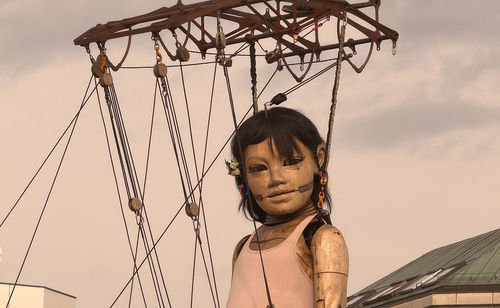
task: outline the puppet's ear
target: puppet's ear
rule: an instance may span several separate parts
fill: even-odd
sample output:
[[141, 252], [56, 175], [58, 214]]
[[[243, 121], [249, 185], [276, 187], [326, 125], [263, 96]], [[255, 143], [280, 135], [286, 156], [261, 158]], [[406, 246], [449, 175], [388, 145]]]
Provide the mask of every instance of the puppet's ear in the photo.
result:
[[[326, 148], [324, 144], [319, 144], [316, 150], [316, 154], [318, 159], [318, 167], [321, 168], [325, 162]], [[319, 173], [319, 170], [318, 171]]]

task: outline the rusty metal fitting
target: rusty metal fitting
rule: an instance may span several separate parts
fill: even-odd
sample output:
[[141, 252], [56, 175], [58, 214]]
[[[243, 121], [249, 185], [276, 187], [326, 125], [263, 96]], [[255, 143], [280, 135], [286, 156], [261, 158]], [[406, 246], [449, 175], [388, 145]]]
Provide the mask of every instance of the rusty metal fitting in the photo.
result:
[[163, 63], [157, 63], [153, 68], [154, 75], [158, 78], [162, 77], [166, 77], [167, 73], [168, 70], [166, 65]]
[[265, 59], [268, 64], [274, 63], [275, 62], [280, 58], [279, 53], [277, 50], [272, 50], [274, 51], [267, 52], [265, 56]]
[[187, 205], [186, 203], [185, 209], [186, 213], [189, 217], [194, 218], [198, 216], [199, 212], [199, 208], [197, 204], [195, 203], [188, 203]]
[[233, 58], [220, 56], [218, 58], [218, 63], [222, 66], [228, 67], [232, 67], [233, 60], [231, 59]]
[[101, 68], [103, 65], [103, 57], [102, 55], [98, 55], [91, 67], [91, 71], [94, 76], [95, 77], [100, 78], [105, 71], [104, 72]]
[[134, 212], [139, 212], [142, 208], [143, 205], [140, 199], [136, 197], [129, 199], [128, 205], [130, 210]]
[[221, 57], [220, 60], [220, 64], [227, 67], [232, 67], [233, 60], [231, 59], [233, 58], [227, 57]]

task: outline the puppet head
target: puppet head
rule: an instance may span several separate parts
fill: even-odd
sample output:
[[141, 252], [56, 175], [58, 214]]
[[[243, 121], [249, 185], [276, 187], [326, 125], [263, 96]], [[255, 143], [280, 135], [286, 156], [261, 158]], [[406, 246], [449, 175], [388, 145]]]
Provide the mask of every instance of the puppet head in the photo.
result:
[[[308, 206], [317, 207], [319, 193], [322, 189], [320, 173], [326, 177], [326, 171], [321, 168], [325, 157], [325, 149], [323, 140], [314, 124], [300, 112], [292, 109], [281, 107], [277, 107], [264, 111], [258, 112], [248, 119], [241, 125], [232, 141], [231, 147], [233, 156], [238, 164], [239, 174], [235, 179], [242, 196], [240, 207], [248, 217], [264, 223], [267, 215], [279, 216], [284, 215], [290, 215]], [[328, 190], [324, 187], [326, 205], [329, 206]], [[250, 188], [250, 194], [246, 193]]]

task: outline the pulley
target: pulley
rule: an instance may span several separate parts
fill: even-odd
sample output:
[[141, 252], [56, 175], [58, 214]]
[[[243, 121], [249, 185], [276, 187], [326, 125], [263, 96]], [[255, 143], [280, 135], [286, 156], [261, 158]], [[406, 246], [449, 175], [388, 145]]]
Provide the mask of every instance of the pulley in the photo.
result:
[[167, 66], [163, 63], [157, 63], [153, 68], [154, 75], [158, 78], [162, 77], [166, 77], [167, 73]]
[[99, 82], [102, 87], [110, 87], [113, 83], [113, 79], [110, 73], [108, 72], [104, 73], [99, 77]]
[[286, 94], [282, 93], [278, 93], [271, 99], [270, 104], [271, 105], [278, 105], [286, 101], [287, 99], [287, 98]]
[[226, 40], [225, 35], [223, 31], [221, 26], [218, 26], [216, 35], [215, 40], [215, 42], [217, 50], [221, 50], [225, 48], [226, 46]]
[[140, 199], [136, 197], [129, 199], [128, 205], [131, 211], [136, 212], [140, 211], [141, 210], [143, 205]]
[[186, 214], [190, 217], [193, 218], [197, 217], [199, 213], [199, 208], [197, 204], [195, 203], [187, 203], [185, 207]]
[[103, 64], [103, 57], [102, 55], [98, 55], [95, 61], [92, 62], [91, 71], [94, 77], [98, 78], [102, 77], [100, 76], [106, 71], [102, 70]]
[[182, 62], [186, 62], [189, 61], [190, 57], [190, 55], [189, 50], [185, 47], [181, 45], [180, 44], [177, 48], [176, 53], [177, 58]]

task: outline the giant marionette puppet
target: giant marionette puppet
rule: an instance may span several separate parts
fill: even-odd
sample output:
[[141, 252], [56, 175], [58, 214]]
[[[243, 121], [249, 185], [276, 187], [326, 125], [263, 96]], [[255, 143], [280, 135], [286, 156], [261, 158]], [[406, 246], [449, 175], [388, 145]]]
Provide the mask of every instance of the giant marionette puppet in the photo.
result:
[[265, 307], [270, 301], [277, 307], [299, 308], [312, 307], [345, 307], [348, 270], [348, 257], [346, 245], [340, 231], [331, 225], [329, 214], [324, 207], [330, 200], [327, 187], [327, 174], [325, 168], [325, 145], [315, 125], [300, 112], [286, 108], [278, 107], [255, 114], [240, 126], [232, 143], [233, 161], [227, 163], [230, 173], [235, 176], [237, 185], [242, 195], [240, 206], [250, 218], [263, 224], [256, 232], [243, 238], [235, 248], [233, 259], [233, 275], [227, 308], [246, 307]]
[[[132, 275], [109, 307], [113, 307], [129, 288], [129, 308], [138, 284], [142, 295], [141, 305], [153, 300], [161, 307], [172, 306], [170, 298], [178, 295], [167, 292], [168, 281], [163, 277], [157, 245], [183, 208], [191, 219], [196, 240], [194, 258], [201, 251], [213, 301], [205, 306], [221, 307], [223, 300], [219, 300], [202, 197], [202, 180], [221, 152], [206, 165], [206, 143], [202, 167], [196, 166], [197, 159], [193, 138], [186, 83], [182, 67], [214, 63], [214, 70], [209, 113], [213, 101], [216, 72], [222, 69], [236, 132], [232, 142], [233, 161], [226, 162], [241, 194], [240, 207], [254, 223], [255, 232], [239, 241], [234, 251], [232, 280], [227, 308], [277, 308], [310, 307], [345, 308], [348, 267], [347, 249], [340, 231], [330, 224], [327, 170], [341, 63], [345, 59], [356, 72], [361, 72], [371, 56], [374, 47], [379, 49], [383, 40], [391, 40], [394, 48], [399, 34], [379, 22], [380, 0], [370, 0], [353, 3], [342, 0], [213, 0], [190, 4], [178, 0], [176, 4], [142, 15], [97, 25], [73, 40], [87, 50], [92, 64], [92, 76], [80, 109], [70, 125], [75, 125], [81, 110], [101, 84], [104, 94], [96, 98], [104, 98], [109, 114], [109, 133], [102, 116], [106, 136], [114, 137], [117, 152], [109, 155], [113, 166], [113, 156], [119, 156], [114, 173], [119, 197], [118, 173], [122, 176], [130, 210], [134, 212], [138, 231], [135, 244], [126, 231], [134, 267]], [[154, 104], [143, 186], [138, 176], [111, 72], [126, 69], [154, 68], [155, 97], [160, 97], [175, 156], [167, 158], [177, 163], [185, 201], [159, 236], [152, 233], [145, 207], [144, 198], [154, 116]], [[282, 107], [270, 107], [285, 102], [286, 96], [336, 66], [330, 109], [329, 128], [324, 142], [314, 124], [300, 112]], [[252, 105], [254, 114], [240, 126], [237, 119], [229, 74], [232, 65], [246, 65], [250, 62]], [[151, 35], [156, 61], [151, 66], [127, 67], [123, 64], [128, 55], [133, 37], [141, 34]], [[272, 79], [281, 71], [290, 73], [297, 82], [293, 87], [274, 96], [260, 113], [258, 99]], [[175, 80], [182, 87], [193, 156], [187, 159], [188, 147], [184, 148], [172, 89]], [[277, 68], [259, 93], [257, 91], [257, 56]], [[128, 36], [128, 42], [121, 60], [110, 59], [107, 52], [106, 41]], [[155, 299], [145, 297], [146, 279], [139, 278], [139, 271], [149, 266]], [[355, 56], [360, 46], [366, 46], [364, 60], [356, 62]], [[305, 78], [316, 67], [329, 60], [329, 65]], [[201, 62], [193, 63], [192, 52], [201, 55]], [[144, 259], [138, 253], [139, 241], [143, 241]], [[337, 50], [336, 57], [324, 56], [330, 50]], [[191, 288], [195, 286], [194, 264]], [[91, 55], [96, 45], [98, 49], [98, 56]], [[246, 58], [251, 60], [242, 64], [237, 60]], [[177, 77], [168, 81], [173, 70]], [[123, 220], [127, 229], [127, 220], [122, 210]], [[195, 292], [191, 291], [191, 307]]]

